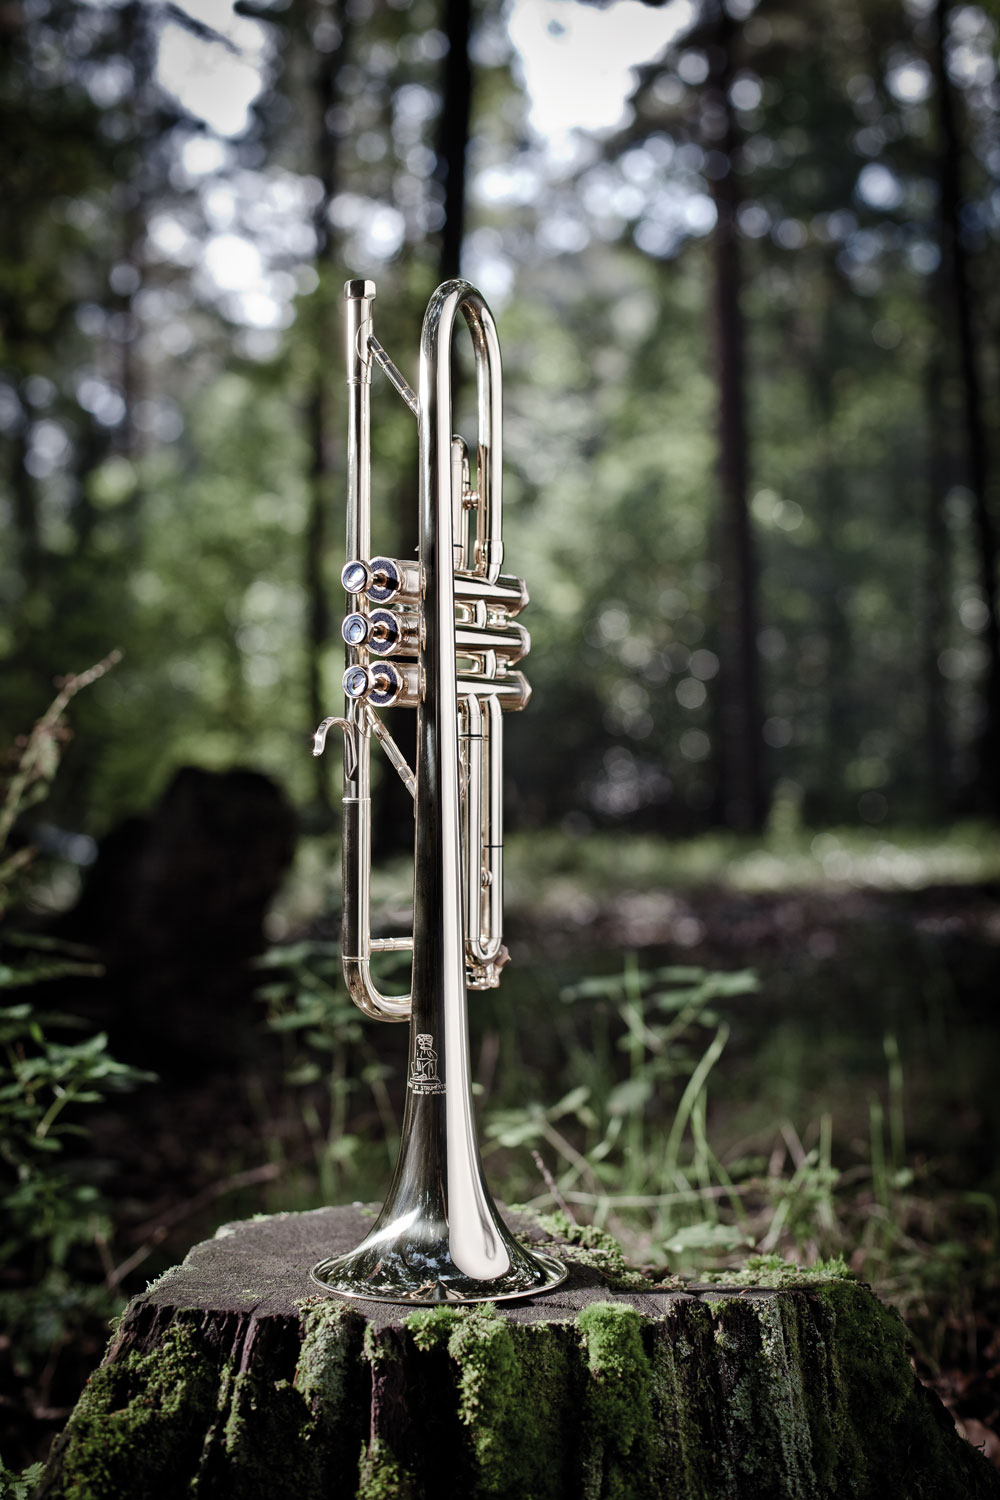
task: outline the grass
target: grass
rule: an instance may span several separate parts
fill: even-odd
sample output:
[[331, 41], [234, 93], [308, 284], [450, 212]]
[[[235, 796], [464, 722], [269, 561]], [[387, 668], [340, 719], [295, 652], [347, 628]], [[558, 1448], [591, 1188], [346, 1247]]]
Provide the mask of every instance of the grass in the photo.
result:
[[[752, 1251], [807, 1265], [841, 1256], [908, 1316], [927, 1373], [938, 1372], [977, 1342], [977, 1319], [1000, 1310], [996, 1183], [962, 1184], [962, 1165], [949, 1152], [933, 1157], [919, 1143], [937, 1130], [935, 1120], [909, 1118], [910, 1099], [934, 1109], [906, 1071], [936, 1059], [939, 1085], [946, 1068], [919, 1014], [902, 1029], [877, 1031], [866, 1050], [827, 1054], [834, 1077], [817, 1109], [793, 1043], [788, 1070], [802, 1085], [777, 1097], [770, 1084], [782, 1037], [768, 1022], [769, 995], [747, 971], [717, 973], [692, 964], [643, 967], [634, 954], [609, 975], [587, 974], [553, 993], [550, 974], [511, 971], [500, 994], [475, 997], [472, 1028], [475, 1072], [486, 1082], [482, 1132], [487, 1173], [495, 1195], [538, 1211], [561, 1210], [576, 1222], [610, 1229], [636, 1264], [696, 1278], [724, 1271]], [[370, 1146], [371, 1135], [392, 1137], [393, 1082], [381, 1073], [376, 1109], [356, 1081], [343, 1140], [344, 1099], [300, 1120], [311, 1141], [300, 1206], [311, 1206], [308, 1183], [322, 1182], [321, 1201], [380, 1197], [388, 1180], [388, 1161]], [[402, 1029], [373, 1028], [345, 1029], [333, 973], [324, 1014], [316, 1008], [317, 974], [298, 985], [296, 964], [281, 988], [269, 987], [272, 1028], [279, 1032], [292, 1084], [309, 1092], [310, 1068], [339, 1047], [334, 1089], [364, 1075]], [[293, 1172], [283, 1169], [269, 1208], [288, 1208]], [[882, 975], [856, 963], [851, 978], [863, 990], [881, 985]], [[844, 984], [844, 955], [829, 983]], [[272, 1140], [289, 1140], [288, 1130], [271, 1132]]]
[[[997, 1211], [1000, 1109], [992, 1084], [997, 902], [984, 883], [1000, 878], [1000, 851], [988, 830], [972, 825], [944, 833], [783, 830], [759, 842], [719, 836], [677, 842], [606, 835], [517, 836], [508, 847], [508, 905], [515, 957], [500, 991], [475, 995], [470, 1007], [474, 1075], [481, 1088], [481, 1131], [487, 1175], [496, 1197], [611, 1229], [638, 1265], [701, 1279], [758, 1252], [809, 1265], [839, 1255], [905, 1313], [926, 1373], [975, 1396], [972, 1414], [987, 1421], [1000, 1398], [987, 1372], [1000, 1338]], [[193, 1169], [190, 1202], [199, 1209], [166, 1231], [154, 1209], [145, 1242], [129, 1257], [135, 1288], [227, 1218], [383, 1196], [394, 1158], [407, 1044], [406, 1027], [373, 1027], [346, 1001], [331, 932], [339, 878], [335, 849], [311, 839], [276, 916], [275, 935], [311, 934], [307, 942], [285, 942], [261, 971], [260, 1030], [242, 1084], [255, 1123], [219, 1140], [210, 1166]], [[410, 866], [402, 861], [375, 876], [375, 897], [386, 931], [406, 931]], [[644, 903], [674, 916], [631, 954], [624, 916]], [[944, 890], [937, 907], [927, 907], [934, 885]], [[972, 901], [958, 888], [980, 885]]]
[[1000, 879], [1000, 841], [993, 826], [972, 822], [941, 829], [868, 830], [856, 827], [822, 830], [772, 829], [762, 838], [720, 833], [676, 840], [630, 834], [626, 840], [616, 833], [592, 832], [581, 838], [550, 832], [518, 835], [507, 844], [509, 878], [521, 901], [544, 899], [553, 879], [570, 879], [587, 895], [606, 891], [609, 871], [620, 872], [629, 887], [683, 890], [701, 886], [721, 886], [744, 892], [778, 892], [857, 887], [879, 890], [913, 890], [936, 884], [977, 884]]
[[[940, 828], [871, 829], [852, 827], [813, 830], [782, 824], [780, 817], [761, 838], [720, 832], [681, 839], [594, 829], [582, 836], [555, 829], [509, 835], [505, 845], [506, 906], [511, 917], [524, 910], [561, 924], [587, 921], [592, 908], [618, 894], [656, 892], [684, 893], [710, 887], [751, 894], [816, 893], [856, 889], [875, 892], [914, 891], [931, 886], [968, 886], [1000, 881], [1000, 839], [993, 824], [971, 821]], [[322, 920], [339, 904], [340, 874], [339, 842], [334, 836], [301, 839], [294, 869], [271, 915], [271, 936], [278, 941]], [[386, 917], [387, 930], [408, 929], [412, 882], [412, 860], [399, 856], [372, 870], [373, 905]]]

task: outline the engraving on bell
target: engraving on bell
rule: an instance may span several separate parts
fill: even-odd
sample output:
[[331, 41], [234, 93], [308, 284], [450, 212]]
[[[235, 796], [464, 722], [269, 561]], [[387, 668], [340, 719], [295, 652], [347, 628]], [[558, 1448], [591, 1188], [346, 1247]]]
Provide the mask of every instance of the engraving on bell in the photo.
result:
[[444, 1094], [445, 1086], [438, 1074], [438, 1055], [433, 1046], [434, 1037], [426, 1032], [416, 1036], [415, 1040], [417, 1051], [412, 1063], [408, 1083], [409, 1088], [416, 1094]]

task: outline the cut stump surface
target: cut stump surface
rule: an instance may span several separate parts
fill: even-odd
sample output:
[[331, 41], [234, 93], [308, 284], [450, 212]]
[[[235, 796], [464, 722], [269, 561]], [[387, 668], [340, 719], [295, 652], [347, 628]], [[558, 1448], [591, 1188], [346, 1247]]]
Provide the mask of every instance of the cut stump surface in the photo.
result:
[[739, 1285], [659, 1286], [641, 1282], [592, 1231], [570, 1231], [582, 1244], [553, 1239], [533, 1220], [505, 1214], [517, 1235], [546, 1245], [572, 1264], [565, 1284], [533, 1299], [468, 1308], [351, 1303], [314, 1291], [307, 1272], [318, 1259], [354, 1248], [371, 1226], [371, 1213], [356, 1205], [227, 1225], [131, 1304], [55, 1447], [38, 1500], [480, 1500], [876, 1500], [1000, 1497], [1000, 1476], [957, 1433], [937, 1398], [920, 1386], [909, 1365], [903, 1324], [865, 1286], [846, 1278], [787, 1272]]

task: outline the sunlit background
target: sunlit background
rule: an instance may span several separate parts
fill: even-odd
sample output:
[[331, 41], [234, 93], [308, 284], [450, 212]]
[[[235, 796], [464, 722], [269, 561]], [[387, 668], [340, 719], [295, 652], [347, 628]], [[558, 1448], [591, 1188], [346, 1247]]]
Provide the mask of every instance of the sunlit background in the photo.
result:
[[[144, 811], [179, 765], [251, 763], [274, 775], [301, 808], [330, 823], [332, 761], [317, 772], [303, 748], [313, 720], [337, 701], [340, 661], [334, 585], [342, 524], [343, 418], [338, 286], [349, 275], [376, 278], [378, 327], [397, 362], [412, 374], [421, 308], [435, 280], [459, 267], [494, 304], [506, 357], [507, 564], [531, 580], [535, 706], [513, 726], [512, 826], [756, 829], [842, 823], [876, 828], [977, 814], [995, 805], [997, 662], [990, 454], [996, 347], [975, 332], [991, 326], [997, 222], [995, 24], [980, 6], [950, 6], [944, 20], [921, 0], [889, 19], [861, 3], [849, 7], [529, 0], [478, 7], [468, 23], [470, 110], [456, 112], [447, 17], [428, 3], [95, 5], [33, 1], [6, 35], [14, 68], [8, 90], [8, 327], [0, 416], [5, 439], [7, 737], [25, 728], [51, 677], [122, 648], [125, 661], [79, 703], [81, 729], [50, 812], [70, 836], [99, 837], [123, 814]], [[376, 382], [376, 527], [389, 551], [413, 546], [413, 442], [409, 418]]]

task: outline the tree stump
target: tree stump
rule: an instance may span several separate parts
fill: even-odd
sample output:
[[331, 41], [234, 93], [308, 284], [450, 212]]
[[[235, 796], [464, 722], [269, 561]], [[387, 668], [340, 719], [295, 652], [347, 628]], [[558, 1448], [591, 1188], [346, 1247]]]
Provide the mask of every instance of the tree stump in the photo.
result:
[[572, 1261], [568, 1281], [550, 1293], [520, 1303], [415, 1309], [376, 1303], [350, 1303], [312, 1291], [307, 1272], [319, 1258], [352, 1248], [370, 1227], [370, 1213], [356, 1205], [227, 1225], [131, 1303], [54, 1450], [38, 1500], [266, 1500], [578, 1500], [826, 1500], [1000, 1496], [1000, 1476], [957, 1433], [938, 1399], [918, 1384], [907, 1358], [904, 1325], [866, 1287], [848, 1278], [787, 1271], [749, 1274], [744, 1285], [654, 1285], [627, 1271], [610, 1238], [586, 1229], [554, 1242], [535, 1221], [507, 1215], [514, 1230]]

